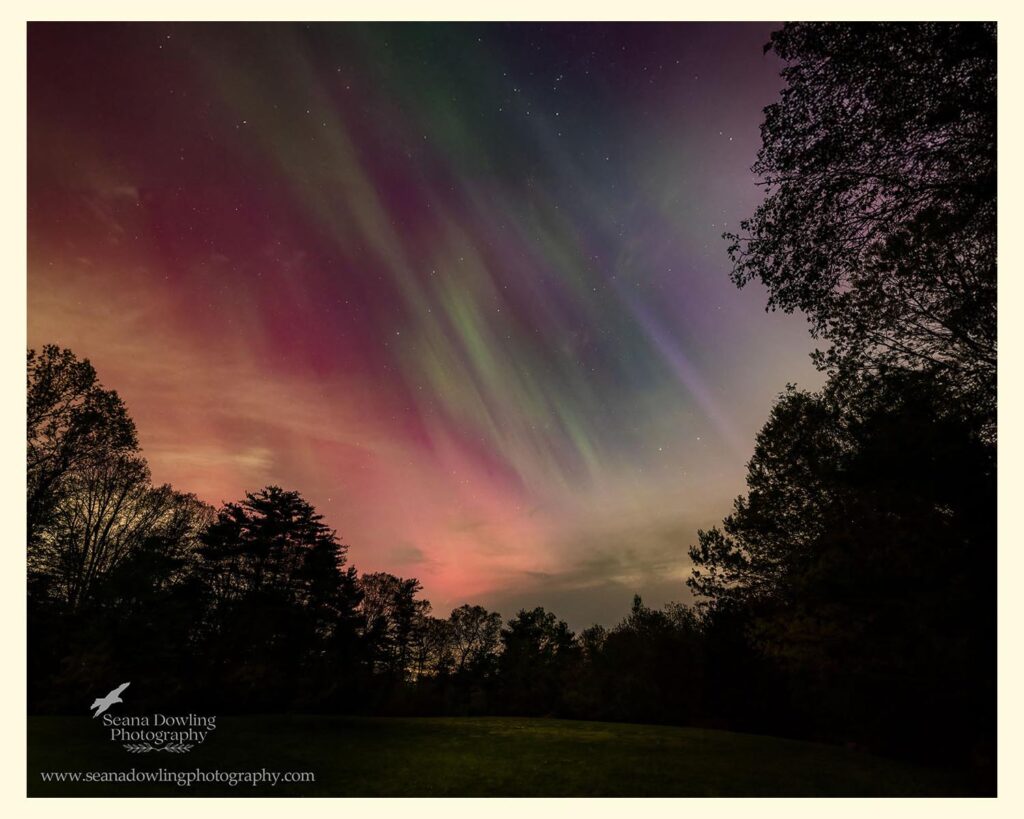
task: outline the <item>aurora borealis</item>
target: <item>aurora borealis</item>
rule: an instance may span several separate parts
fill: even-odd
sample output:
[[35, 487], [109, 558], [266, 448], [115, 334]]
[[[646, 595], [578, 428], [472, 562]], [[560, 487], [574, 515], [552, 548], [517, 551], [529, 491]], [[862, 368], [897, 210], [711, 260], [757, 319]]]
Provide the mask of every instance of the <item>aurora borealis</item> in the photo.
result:
[[814, 347], [801, 317], [765, 314], [763, 290], [732, 286], [722, 233], [751, 212], [761, 196], [751, 173], [762, 110], [779, 93], [778, 60], [761, 52], [773, 24], [32, 24], [29, 28], [28, 345], [59, 343], [92, 360], [104, 384], [120, 391], [134, 419], [154, 477], [216, 504], [272, 482], [302, 492], [338, 531], [358, 569], [419, 577], [437, 612], [471, 601], [511, 614], [520, 605], [546, 605], [575, 626], [618, 620], [638, 591], [652, 604], [686, 599], [687, 551], [699, 528], [719, 521], [743, 486], [744, 466], [774, 397], [788, 382], [818, 383], [806, 354]]

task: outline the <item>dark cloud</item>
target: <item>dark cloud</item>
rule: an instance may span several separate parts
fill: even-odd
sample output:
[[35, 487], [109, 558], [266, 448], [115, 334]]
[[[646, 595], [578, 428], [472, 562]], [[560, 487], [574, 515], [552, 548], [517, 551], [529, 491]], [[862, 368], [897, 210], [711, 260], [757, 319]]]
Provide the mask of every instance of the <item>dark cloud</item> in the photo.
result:
[[524, 572], [503, 591], [483, 598], [479, 601], [508, 618], [522, 608], [544, 607], [554, 612], [576, 630], [595, 623], [611, 627], [629, 612], [634, 594], [640, 594], [648, 606], [660, 607], [669, 602], [692, 602], [692, 596], [685, 583], [691, 563], [686, 550], [696, 538], [697, 525], [681, 520], [669, 520], [615, 530], [586, 533], [558, 546], [559, 550], [581, 556], [566, 569], [556, 572]]

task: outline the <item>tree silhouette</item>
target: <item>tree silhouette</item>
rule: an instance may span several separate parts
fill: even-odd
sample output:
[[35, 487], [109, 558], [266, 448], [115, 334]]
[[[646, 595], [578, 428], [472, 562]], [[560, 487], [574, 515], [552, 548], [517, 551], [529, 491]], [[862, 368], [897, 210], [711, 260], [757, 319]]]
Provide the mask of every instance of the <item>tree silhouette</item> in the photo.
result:
[[452, 674], [455, 667], [454, 644], [452, 625], [449, 620], [427, 615], [424, 620], [420, 638], [414, 647], [414, 675], [418, 681], [428, 677], [437, 678], [445, 678]]
[[137, 451], [137, 439], [134, 425], [117, 393], [103, 388], [99, 383], [94, 369], [88, 360], [78, 360], [72, 351], [47, 344], [40, 353], [30, 349], [27, 354], [27, 524], [29, 549], [34, 547], [41, 531], [50, 521], [53, 511], [69, 491], [66, 482], [78, 469], [103, 462], [112, 457], [132, 454]]
[[995, 544], [995, 450], [979, 432], [980, 425], [926, 373], [905, 370], [835, 378], [818, 394], [789, 389], [778, 401], [758, 438], [748, 470], [748, 490], [720, 529], [699, 532], [699, 543], [689, 551], [695, 567], [689, 584], [711, 610], [742, 611], [759, 647], [785, 667], [834, 739], [846, 731], [867, 742], [928, 743], [941, 732], [957, 734], [968, 748], [993, 740]]
[[580, 634], [581, 658], [573, 670], [573, 683], [570, 689], [570, 711], [605, 719], [635, 721], [664, 721], [691, 724], [703, 718], [704, 686], [703, 649], [700, 623], [693, 611], [682, 605], [671, 605], [661, 612], [647, 607], [637, 594], [628, 616], [610, 631], [596, 625]]
[[[135, 428], [118, 394], [101, 387], [89, 361], [81, 361], [70, 351], [49, 344], [39, 353], [28, 350], [27, 471], [30, 702], [64, 702], [88, 685], [105, 685], [112, 671], [131, 661], [136, 671], [167, 664], [154, 658], [166, 650], [166, 639], [183, 647], [192, 641], [203, 603], [195, 593], [194, 572], [198, 533], [208, 524], [211, 511], [194, 497], [165, 486], [153, 487], [148, 466], [138, 452]], [[175, 665], [183, 668], [186, 659], [179, 657]], [[169, 689], [174, 683], [164, 671]]]
[[920, 754], [951, 745], [990, 763], [994, 747], [995, 593], [996, 159], [995, 148], [996, 26], [987, 23], [788, 24], [766, 45], [784, 60], [782, 98], [766, 109], [755, 172], [763, 179], [767, 195], [753, 217], [728, 237], [736, 285], [759, 279], [768, 289], [770, 309], [806, 311], [814, 334], [832, 345], [815, 358], [830, 380], [817, 394], [789, 388], [774, 406], [747, 469], [748, 490], [719, 528], [699, 532], [690, 587], [700, 596], [712, 666], [750, 666], [751, 648], [762, 680], [783, 680], [787, 711], [809, 734]]
[[415, 599], [422, 586], [415, 578], [405, 579], [383, 572], [363, 574], [359, 581], [362, 598], [360, 609], [364, 620], [365, 635], [377, 670], [396, 680], [405, 679], [415, 668], [414, 657], [419, 653], [417, 647], [422, 641], [430, 606], [429, 602]]
[[505, 707], [515, 713], [530, 714], [556, 714], [563, 708], [565, 688], [572, 666], [579, 657], [579, 649], [573, 633], [563, 621], [540, 606], [531, 610], [522, 610], [501, 630], [502, 650], [498, 663]]
[[883, 362], [933, 370], [955, 389], [994, 414], [996, 351], [996, 152], [996, 28], [987, 23], [794, 23], [774, 33], [767, 47], [784, 60], [782, 99], [766, 108], [761, 147], [754, 169], [767, 189], [763, 204], [730, 238], [734, 281], [741, 286], [756, 278], [768, 288], [770, 309], [805, 311], [814, 333], [832, 344], [819, 363], [833, 369], [842, 361], [872, 368]]
[[499, 648], [502, 622], [500, 614], [488, 611], [482, 606], [466, 604], [453, 610], [449, 617], [454, 669], [456, 673], [471, 671], [479, 673], [486, 673], [494, 662]]
[[[273, 486], [246, 494], [244, 501], [226, 504], [201, 537], [201, 572], [211, 600], [205, 644], [216, 676], [228, 690], [252, 703], [281, 702], [302, 694], [301, 677], [329, 646], [335, 651], [353, 648], [359, 592], [354, 568], [343, 569], [347, 550], [311, 505], [296, 492]], [[337, 658], [346, 666], [356, 659], [352, 656]]]
[[29, 555], [30, 576], [45, 579], [49, 593], [71, 609], [76, 609], [89, 599], [97, 582], [144, 549], [151, 551], [162, 546], [169, 556], [190, 551], [196, 546], [198, 533], [209, 522], [209, 510], [193, 496], [174, 491], [170, 486], [151, 487], [149, 468], [139, 456], [112, 455], [103, 460], [95, 460], [82, 464], [62, 481], [62, 500], [50, 511], [48, 526], [38, 535], [36, 546]]

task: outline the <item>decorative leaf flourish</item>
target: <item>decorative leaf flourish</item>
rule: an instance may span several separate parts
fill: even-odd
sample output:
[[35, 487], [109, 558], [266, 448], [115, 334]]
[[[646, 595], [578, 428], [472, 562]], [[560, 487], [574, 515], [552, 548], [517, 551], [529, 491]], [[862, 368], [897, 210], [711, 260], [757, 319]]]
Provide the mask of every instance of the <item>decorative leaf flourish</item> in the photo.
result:
[[140, 743], [123, 743], [124, 749], [131, 753], [147, 753], [153, 751], [164, 751], [170, 753], [187, 753], [195, 746], [189, 743], [179, 742], [169, 743], [165, 745], [153, 745], [147, 741]]

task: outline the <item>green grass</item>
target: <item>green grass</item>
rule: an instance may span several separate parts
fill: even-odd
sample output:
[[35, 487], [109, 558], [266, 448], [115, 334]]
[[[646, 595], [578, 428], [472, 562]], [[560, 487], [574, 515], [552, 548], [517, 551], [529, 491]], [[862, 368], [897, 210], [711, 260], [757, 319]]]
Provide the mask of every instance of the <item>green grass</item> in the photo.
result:
[[[593, 796], [884, 796], [959, 795], [965, 792], [955, 779], [946, 774], [837, 747], [767, 737], [701, 729], [543, 719], [499, 718], [437, 718], [383, 719], [303, 716], [222, 718], [208, 740], [188, 754], [129, 754], [111, 740], [99, 722], [84, 718], [29, 718], [28, 791], [30, 796]], [[197, 784], [187, 788], [169, 784], [43, 783], [39, 771], [102, 771], [153, 770], [166, 769], [314, 771], [316, 783], [275, 786]]]

